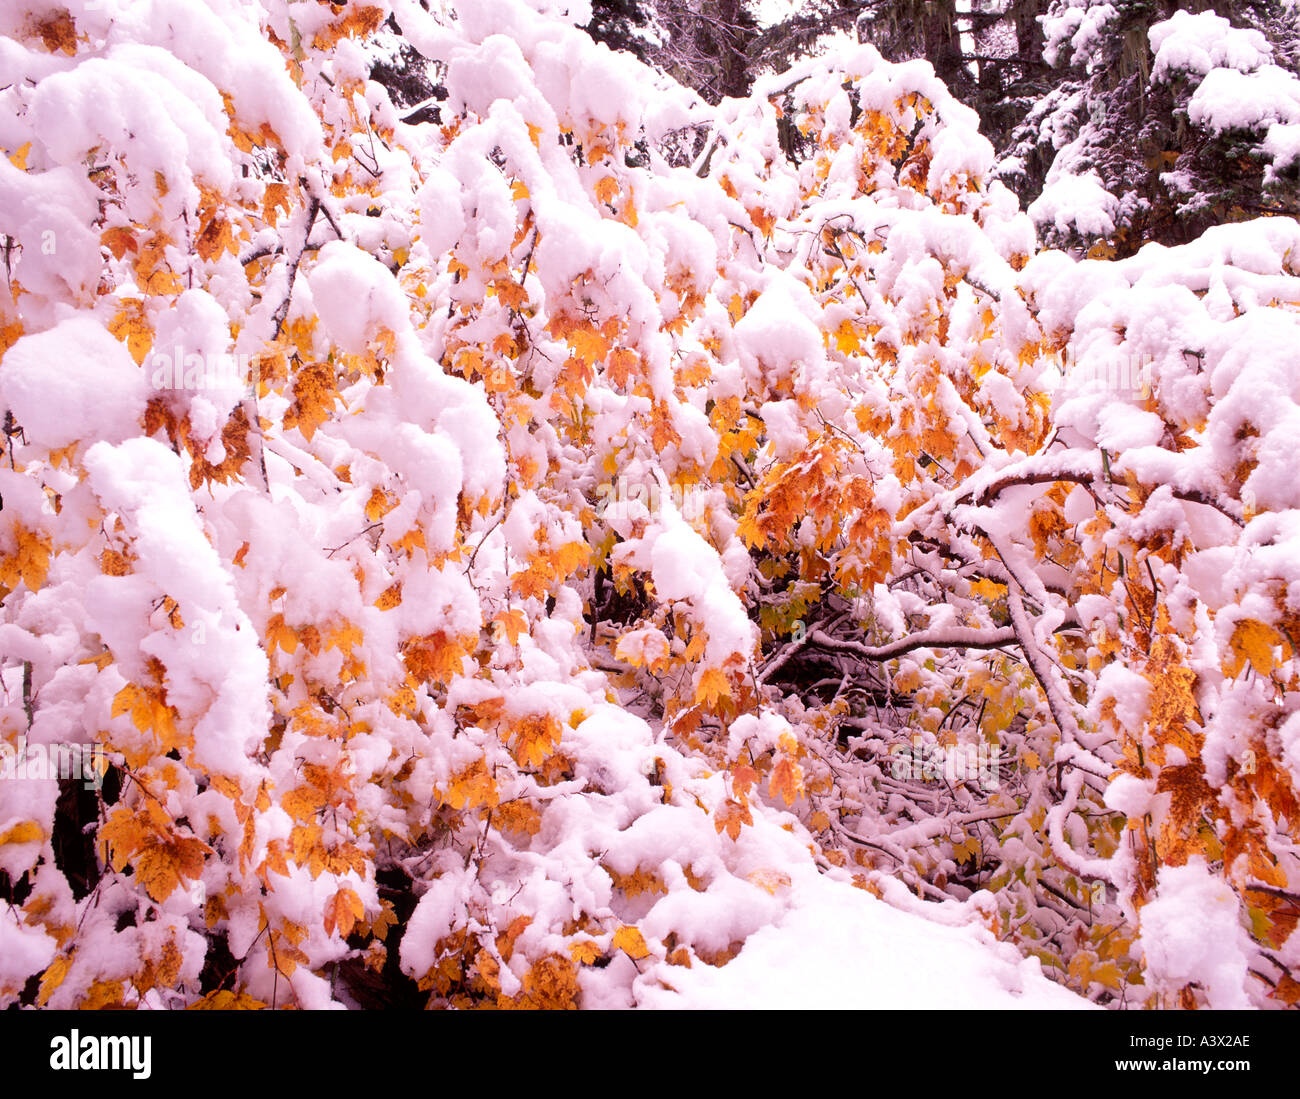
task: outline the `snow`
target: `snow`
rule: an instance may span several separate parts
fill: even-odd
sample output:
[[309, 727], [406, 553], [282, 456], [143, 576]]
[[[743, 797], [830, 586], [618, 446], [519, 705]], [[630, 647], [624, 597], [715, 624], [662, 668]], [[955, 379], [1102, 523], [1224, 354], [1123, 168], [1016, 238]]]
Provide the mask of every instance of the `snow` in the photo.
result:
[[[290, 934], [305, 959], [286, 984], [300, 1007], [340, 1006], [326, 973], [350, 948], [320, 917], [346, 888], [374, 921], [379, 866], [409, 873], [415, 909], [400, 942], [402, 970], [425, 979], [457, 936], [514, 997], [539, 959], [591, 945], [607, 962], [576, 969], [585, 1006], [1078, 1008], [1089, 1006], [999, 939], [1021, 894], [971, 892], [957, 875], [959, 842], [996, 840], [1003, 868], [1067, 885], [1070, 869], [1117, 887], [1102, 919], [1140, 929], [1153, 989], [1172, 995], [1195, 981], [1215, 1006], [1247, 1006], [1246, 967], [1260, 962], [1225, 868], [1164, 867], [1152, 902], [1135, 909], [1133, 853], [1086, 855], [1102, 805], [1132, 818], [1166, 810], [1157, 774], [1120, 773], [1111, 726], [1146, 744], [1158, 681], [1105, 651], [1136, 652], [1125, 578], [1151, 579], [1196, 689], [1197, 729], [1162, 751], [1166, 766], [1199, 762], [1234, 824], [1259, 811], [1229, 780], [1263, 737], [1300, 776], [1295, 715], [1256, 730], [1272, 701], [1266, 672], [1224, 667], [1240, 625], [1263, 635], [1300, 606], [1296, 223], [1283, 217], [1222, 227], [1177, 250], [1152, 246], [1118, 263], [1035, 250], [1034, 232], [1107, 236], [1124, 213], [1096, 173], [1058, 171], [1027, 215], [990, 175], [994, 151], [924, 60], [890, 66], [874, 48], [847, 44], [716, 108], [584, 37], [582, 0], [481, 0], [440, 19], [410, 0], [391, 6], [447, 85], [446, 127], [397, 126], [363, 40], [330, 38], [337, 5], [72, 0], [77, 56], [46, 54], [0, 37], [8, 114], [1, 122], [0, 231], [17, 242], [1, 331], [0, 403], [19, 425], [0, 473], [4, 596], [3, 725], [42, 742], [100, 743], [139, 772], [126, 804], [147, 788], [176, 833], [208, 845], [200, 879], [150, 901], [155, 918], [118, 929], [118, 916], [146, 905], [138, 871], [113, 871], [90, 900], [59, 896], [57, 924], [0, 912], [0, 995], [47, 967], [58, 946], [43, 927], [78, 927], [73, 967], [51, 1006], [75, 1006], [94, 980], [125, 980], [174, 933], [184, 960], [171, 1000], [193, 999], [209, 936], [224, 935], [252, 995], [284, 998], [271, 946]], [[959, 684], [1041, 768], [1008, 784], [1024, 802], [972, 804], [989, 791], [910, 787], [866, 758], [902, 731], [865, 716], [846, 724], [871, 750], [834, 756], [825, 712], [764, 687], [764, 658], [809, 642], [800, 604], [834, 588], [841, 649], [910, 685], [929, 748]], [[1254, 33], [1181, 12], [1152, 30], [1157, 79], [1185, 81], [1192, 124], [1253, 132], [1279, 168], [1300, 153], [1300, 96]], [[807, 452], [823, 441], [841, 474], [790, 515], [770, 556], [746, 545], [746, 492]], [[23, 779], [0, 787], [0, 830], [33, 823], [40, 834], [0, 845], [3, 869], [67, 884], [49, 852], [57, 784]], [[288, 376], [156, 392], [156, 359], [216, 361], [236, 351], [281, 361]], [[1053, 6], [1048, 40], [1088, 60], [1115, 8], [1082, 0]], [[824, 144], [797, 166], [782, 156], [771, 90]], [[655, 137], [697, 123], [708, 152], [673, 168]], [[210, 208], [229, 219], [234, 247], [200, 260], [192, 242]], [[632, 619], [589, 623], [606, 561]], [[968, 662], [1017, 641], [1045, 658], [1034, 668]], [[211, 472], [239, 424], [248, 426], [245, 468]], [[794, 611], [774, 629], [757, 604], [789, 585]], [[284, 425], [313, 396], [330, 410], [316, 431]], [[167, 717], [122, 711], [125, 688], [151, 692]], [[854, 828], [894, 864], [850, 863]], [[1039, 522], [1080, 559], [1031, 552]], [[27, 660], [37, 684], [33, 717], [11, 675]], [[913, 142], [910, 183], [879, 145]], [[614, 935], [635, 923], [648, 952], [634, 963]], [[798, 763], [793, 802], [768, 776]], [[32, 39], [11, 3], [0, 28]], [[527, 916], [511, 956], [500, 934]], [[916, 809], [948, 797], [960, 816]], [[1030, 917], [1058, 929], [1050, 900]], [[200, 914], [200, 886], [225, 907]]]
[[1167, 20], [1153, 24], [1148, 37], [1155, 55], [1152, 70], [1152, 80], [1164, 81], [1181, 72], [1195, 73], [1205, 77], [1213, 69], [1226, 67], [1245, 73], [1256, 70], [1272, 61], [1272, 54], [1266, 38], [1259, 30], [1234, 28], [1228, 20], [1210, 11], [1194, 13], [1179, 9]]
[[[194, 720], [195, 760], [214, 774], [238, 775], [244, 770], [247, 751], [263, 737], [269, 718], [266, 694], [267, 658], [218, 555], [202, 532], [179, 459], [170, 449], [151, 439], [134, 438], [114, 446], [104, 440], [89, 448], [85, 460], [92, 488], [106, 508], [119, 514], [132, 530], [141, 571], [126, 577], [99, 576], [89, 584], [86, 599], [89, 622], [130, 668], [149, 656], [157, 657], [168, 671], [168, 701]], [[137, 610], [165, 594], [176, 600], [188, 629], [181, 631], [166, 627], [145, 633]]]
[[1155, 899], [1141, 908], [1141, 931], [1139, 942], [1144, 953], [1151, 986], [1156, 992], [1173, 992], [1188, 984], [1198, 984], [1207, 994], [1210, 1009], [1239, 1010], [1251, 1006], [1244, 989], [1247, 976], [1249, 946], [1238, 899], [1229, 887], [1210, 873], [1200, 856], [1181, 866], [1165, 866], [1159, 872]]
[[56, 451], [80, 440], [88, 444], [97, 439], [118, 443], [138, 434], [148, 397], [146, 377], [123, 346], [89, 316], [73, 316], [48, 331], [22, 338], [6, 353], [0, 377], [0, 403], [12, 413], [31, 441]]
[[1052, 171], [1040, 196], [1027, 208], [1029, 215], [1037, 225], [1050, 225], [1063, 235], [1074, 231], [1083, 236], [1105, 237], [1113, 233], [1119, 210], [1118, 199], [1105, 189], [1099, 176], [1094, 171], [1081, 175]]
[[1194, 14], [1181, 10], [1150, 28], [1150, 39], [1155, 56], [1152, 74], [1153, 81], [1190, 80], [1195, 86], [1187, 106], [1188, 120], [1214, 133], [1264, 131], [1260, 148], [1270, 159], [1264, 182], [1269, 184], [1300, 155], [1300, 77], [1275, 63], [1268, 41], [1259, 30], [1233, 27], [1227, 20], [1210, 11]]
[[698, 964], [689, 969], [658, 965], [651, 975], [670, 987], [642, 992], [638, 1001], [641, 1006], [670, 1009], [820, 1010], [1083, 1010], [1094, 1006], [1044, 977], [1036, 959], [1024, 959], [1000, 946], [986, 929], [974, 922], [962, 927], [944, 926], [898, 910], [867, 893], [824, 876], [811, 876], [795, 885], [789, 907], [778, 920], [753, 933], [733, 960], [721, 969]]

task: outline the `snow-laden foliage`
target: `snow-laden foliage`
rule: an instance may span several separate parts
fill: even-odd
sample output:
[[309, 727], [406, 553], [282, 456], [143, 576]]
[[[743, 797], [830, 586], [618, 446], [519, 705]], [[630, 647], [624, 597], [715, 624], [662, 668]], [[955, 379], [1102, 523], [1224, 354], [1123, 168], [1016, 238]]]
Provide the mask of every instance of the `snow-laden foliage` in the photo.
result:
[[[581, 33], [590, 5], [548, 0], [366, 3], [0, 3], [0, 221], [9, 293], [0, 297], [0, 389], [8, 446], [0, 476], [4, 764], [0, 793], [0, 997], [44, 1006], [352, 1003], [405, 982], [438, 1005], [556, 1006], [660, 1003], [770, 954], [774, 927], [813, 929], [803, 897], [849, 919], [851, 886], [1035, 955], [1059, 981], [1101, 1002], [1233, 1006], [1295, 1001], [1300, 583], [1295, 476], [1300, 231], [1292, 220], [1261, 220], [1112, 263], [1037, 250], [1032, 222], [991, 174], [994, 151], [924, 61], [891, 66], [867, 45], [808, 61], [717, 108]], [[437, 124], [408, 125], [370, 72], [395, 27], [440, 84]], [[98, 746], [108, 765], [96, 789], [16, 768], [14, 756], [54, 744]]]
[[1051, 0], [1043, 19], [1045, 59], [1056, 67], [1061, 79], [1030, 110], [1018, 133], [1017, 154], [1005, 166], [1009, 177], [1023, 173], [1025, 158], [1034, 153], [1050, 162], [1041, 193], [1029, 210], [1049, 243], [1092, 246], [1098, 255], [1130, 254], [1148, 240], [1184, 244], [1211, 225], [1269, 214], [1296, 215], [1300, 188], [1300, 26], [1293, 6], [1278, 0], [1247, 0], [1215, 6], [1222, 12], [1169, 10], [1142, 0]]

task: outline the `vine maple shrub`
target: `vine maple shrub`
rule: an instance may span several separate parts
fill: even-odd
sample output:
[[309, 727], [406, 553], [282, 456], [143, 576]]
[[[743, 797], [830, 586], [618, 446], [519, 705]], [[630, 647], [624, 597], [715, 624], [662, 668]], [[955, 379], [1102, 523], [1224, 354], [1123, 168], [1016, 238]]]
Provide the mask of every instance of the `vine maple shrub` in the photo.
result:
[[[53, 1007], [329, 1005], [412, 992], [433, 1005], [549, 1007], [647, 1003], [734, 958], [818, 876], [1013, 943], [1063, 985], [1104, 1004], [1229, 1007], [1296, 1003], [1300, 869], [1294, 839], [1300, 766], [1300, 495], [1292, 465], [1299, 432], [1300, 228], [1289, 218], [1258, 220], [1114, 263], [1041, 250], [1013, 195], [989, 179], [993, 150], [924, 62], [890, 65], [865, 46], [810, 60], [717, 107], [589, 39], [548, 2], [370, 3], [0, 2], [4, 80], [0, 205], [7, 285], [0, 297], [2, 724], [4, 742], [97, 744], [109, 763], [100, 787], [32, 776], [0, 783], [0, 1001]], [[409, 125], [369, 73], [399, 30], [443, 85], [438, 122]], [[251, 365], [246, 383], [218, 370], [187, 386], [186, 357]], [[997, 784], [922, 759], [991, 758]], [[1142, 365], [1144, 387], [1107, 387], [1116, 358]]]

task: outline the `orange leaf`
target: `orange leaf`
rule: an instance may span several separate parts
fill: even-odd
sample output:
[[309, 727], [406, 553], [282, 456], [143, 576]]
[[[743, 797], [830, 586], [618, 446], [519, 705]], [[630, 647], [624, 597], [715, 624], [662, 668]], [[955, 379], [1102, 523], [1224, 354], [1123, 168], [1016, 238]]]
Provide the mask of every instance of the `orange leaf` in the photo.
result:
[[800, 767], [787, 757], [782, 756], [774, 766], [769, 784], [769, 793], [781, 796], [787, 805], [791, 805], [804, 791], [802, 771]]
[[597, 182], [594, 189], [597, 197], [601, 202], [613, 205], [615, 199], [619, 193], [619, 182], [614, 176], [604, 176]]
[[364, 915], [364, 904], [351, 888], [341, 888], [326, 904], [324, 911], [324, 929], [328, 935], [333, 935], [336, 927], [340, 936], [346, 938], [356, 924]]
[[731, 690], [729, 682], [725, 674], [717, 668], [706, 668], [701, 674], [695, 691], [694, 702], [698, 704], [705, 704], [711, 708], [715, 707], [719, 699], [730, 696]]

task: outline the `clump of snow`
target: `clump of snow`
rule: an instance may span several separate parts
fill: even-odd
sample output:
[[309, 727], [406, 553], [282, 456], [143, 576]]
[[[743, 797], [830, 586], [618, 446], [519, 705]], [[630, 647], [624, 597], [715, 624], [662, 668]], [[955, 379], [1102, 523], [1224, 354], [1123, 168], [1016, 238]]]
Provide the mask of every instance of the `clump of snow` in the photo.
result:
[[132, 360], [126, 348], [89, 316], [74, 315], [50, 330], [21, 338], [5, 355], [0, 377], [0, 404], [10, 411], [30, 442], [57, 451], [79, 440], [88, 444], [96, 440], [119, 443], [139, 433], [148, 397], [146, 375]]
[[1152, 991], [1171, 994], [1192, 983], [1204, 989], [1211, 1009], [1238, 1010], [1251, 1006], [1245, 991], [1250, 943], [1242, 923], [1238, 898], [1222, 879], [1210, 873], [1202, 858], [1196, 857], [1185, 865], [1160, 868], [1155, 899], [1141, 909], [1140, 947], [1145, 956], [1148, 979]]
[[1027, 209], [1036, 225], [1052, 227], [1065, 236], [1073, 233], [1087, 237], [1104, 237], [1113, 233], [1119, 212], [1119, 200], [1107, 190], [1096, 173], [1076, 174], [1062, 172], [1047, 181], [1041, 194]]
[[1149, 32], [1149, 39], [1155, 55], [1152, 70], [1152, 80], [1165, 81], [1180, 72], [1206, 75], [1214, 68], [1230, 68], [1243, 72], [1251, 72], [1271, 62], [1272, 54], [1266, 38], [1259, 30], [1236, 28], [1226, 19], [1210, 11], [1194, 13], [1179, 9], [1167, 20], [1153, 24]]

